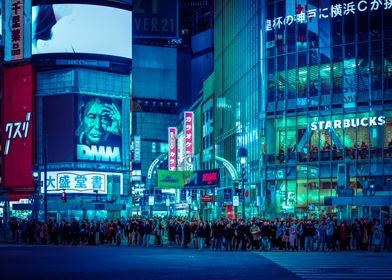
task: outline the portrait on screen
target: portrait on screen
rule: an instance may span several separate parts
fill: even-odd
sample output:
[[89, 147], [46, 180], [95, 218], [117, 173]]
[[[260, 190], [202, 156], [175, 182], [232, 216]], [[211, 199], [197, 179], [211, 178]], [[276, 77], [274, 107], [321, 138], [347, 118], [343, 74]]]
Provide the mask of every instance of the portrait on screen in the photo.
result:
[[78, 123], [76, 132], [77, 154], [77, 160], [98, 162], [115, 163], [120, 163], [121, 161], [122, 126], [121, 103], [119, 100], [105, 97], [86, 95], [78, 96]]

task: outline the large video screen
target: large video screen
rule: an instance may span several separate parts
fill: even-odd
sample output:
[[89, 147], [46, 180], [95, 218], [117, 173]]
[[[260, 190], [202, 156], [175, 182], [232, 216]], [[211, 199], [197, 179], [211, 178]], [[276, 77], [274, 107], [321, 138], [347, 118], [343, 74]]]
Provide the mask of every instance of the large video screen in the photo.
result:
[[52, 4], [50, 5], [41, 5], [32, 7], [32, 54], [67, 53], [79, 53], [107, 55], [122, 57], [132, 59], [132, 12], [127, 10], [104, 6], [83, 4]]
[[47, 138], [47, 160], [49, 163], [66, 162], [75, 162], [75, 143], [73, 133], [75, 129], [73, 120], [74, 116], [74, 95], [68, 94], [63, 94], [61, 95], [52, 95], [43, 97], [43, 130], [46, 134]]
[[76, 129], [77, 161], [109, 163], [116, 164], [121, 164], [122, 133], [123, 123], [121, 111], [121, 100], [99, 96], [87, 95], [78, 95], [77, 99], [78, 109], [78, 115]]

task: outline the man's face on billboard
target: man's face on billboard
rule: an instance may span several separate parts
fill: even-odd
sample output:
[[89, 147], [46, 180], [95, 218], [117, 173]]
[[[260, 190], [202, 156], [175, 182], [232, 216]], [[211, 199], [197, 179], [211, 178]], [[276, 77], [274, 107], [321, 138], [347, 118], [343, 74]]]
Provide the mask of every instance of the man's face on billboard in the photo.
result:
[[83, 129], [85, 136], [86, 144], [91, 145], [98, 145], [101, 143], [106, 141], [109, 136], [108, 129], [111, 125], [112, 120], [108, 114], [106, 109], [106, 105], [98, 99], [94, 100], [89, 102], [86, 106], [84, 114], [82, 118]]

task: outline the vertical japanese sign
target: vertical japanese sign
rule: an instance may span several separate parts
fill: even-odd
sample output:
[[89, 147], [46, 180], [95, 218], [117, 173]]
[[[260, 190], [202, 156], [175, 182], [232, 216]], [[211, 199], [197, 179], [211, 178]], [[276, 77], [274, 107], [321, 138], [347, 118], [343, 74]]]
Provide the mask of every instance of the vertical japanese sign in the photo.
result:
[[174, 171], [176, 170], [177, 164], [177, 160], [176, 162], [177, 156], [177, 144], [176, 146], [177, 138], [177, 128], [175, 127], [169, 127], [168, 130], [169, 151], [168, 152], [168, 162], [169, 170]]
[[184, 112], [184, 122], [185, 142], [185, 148], [186, 166], [186, 170], [192, 170], [194, 169], [193, 162], [193, 128], [194, 116], [193, 112], [189, 111], [185, 111], [187, 112]]
[[11, 0], [11, 23], [10, 21], [11, 29], [11, 61], [23, 59], [23, 55], [24, 23], [24, 0]]
[[2, 184], [4, 188], [24, 192], [34, 192], [34, 187], [31, 173], [33, 162], [33, 144], [32, 129], [33, 119], [32, 115], [33, 87], [33, 74], [31, 65], [26, 65], [22, 66], [3, 68], [3, 79], [2, 116], [3, 123], [2, 128], [2, 148], [4, 146], [2, 162]]
[[141, 137], [139, 135], [135, 135], [134, 138], [134, 162], [140, 162], [141, 160]]

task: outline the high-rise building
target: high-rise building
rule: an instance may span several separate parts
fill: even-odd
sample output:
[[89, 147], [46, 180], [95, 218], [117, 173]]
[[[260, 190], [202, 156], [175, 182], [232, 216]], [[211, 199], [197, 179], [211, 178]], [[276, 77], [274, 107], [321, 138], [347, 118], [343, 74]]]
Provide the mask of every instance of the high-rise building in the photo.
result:
[[392, 39], [392, 4], [388, 1], [320, 1], [312, 0], [282, 1], [215, 1], [215, 61], [216, 97], [217, 153], [236, 163], [236, 150], [242, 145], [248, 149], [248, 184], [255, 184], [259, 190], [260, 212], [268, 216], [286, 215], [309, 216], [336, 215], [340, 218], [371, 217], [380, 218], [391, 213], [392, 133], [391, 105]]
[[23, 1], [5, 0], [2, 12], [4, 23], [4, 59], [1, 63], [3, 79], [2, 90], [2, 116], [1, 120], [2, 152], [1, 190], [12, 202], [24, 198], [23, 205], [14, 205], [11, 210], [31, 210], [35, 216], [41, 209], [42, 219], [52, 218], [57, 219], [73, 217], [94, 219], [103, 218], [119, 218], [126, 209], [123, 196], [128, 194], [130, 178], [130, 97], [132, 58], [132, 20], [131, 1], [102, 2], [95, 4], [90, 1], [64, 1], [60, 3], [48, 1]]

